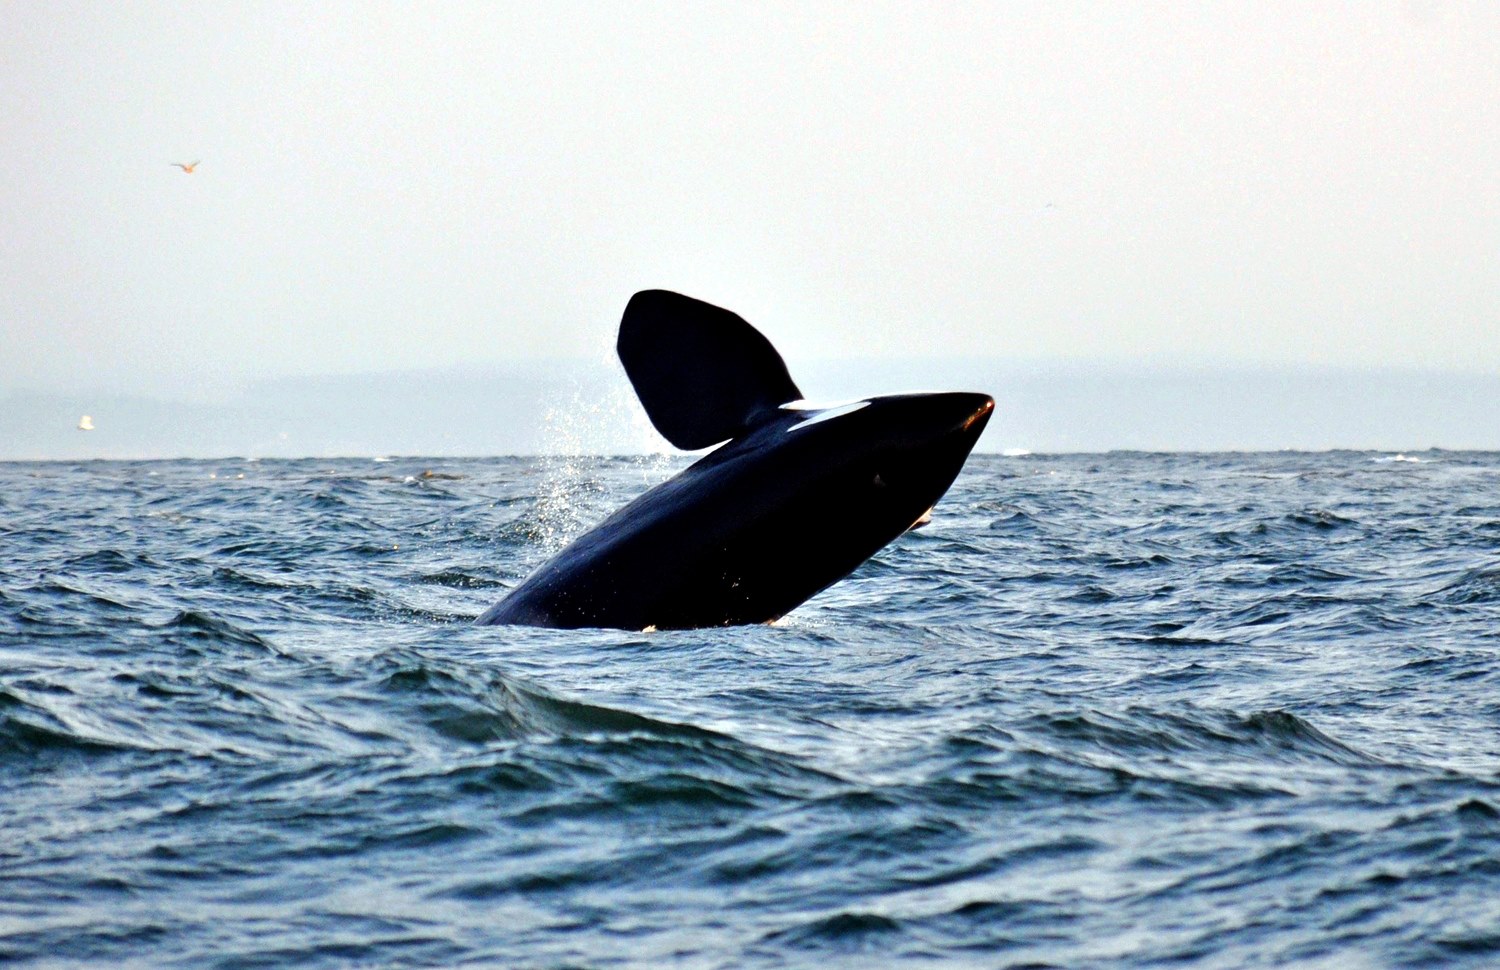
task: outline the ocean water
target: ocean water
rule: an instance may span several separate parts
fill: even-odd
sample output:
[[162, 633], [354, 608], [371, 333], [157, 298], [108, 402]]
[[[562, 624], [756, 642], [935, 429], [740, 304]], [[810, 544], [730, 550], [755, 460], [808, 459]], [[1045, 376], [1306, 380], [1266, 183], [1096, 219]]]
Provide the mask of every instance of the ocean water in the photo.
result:
[[475, 628], [470, 621], [566, 539], [681, 463], [619, 459], [0, 463], [0, 963], [160, 967], [1044, 967], [1497, 966], [1500, 957], [1500, 453], [974, 456], [931, 521], [774, 626], [663, 633]]

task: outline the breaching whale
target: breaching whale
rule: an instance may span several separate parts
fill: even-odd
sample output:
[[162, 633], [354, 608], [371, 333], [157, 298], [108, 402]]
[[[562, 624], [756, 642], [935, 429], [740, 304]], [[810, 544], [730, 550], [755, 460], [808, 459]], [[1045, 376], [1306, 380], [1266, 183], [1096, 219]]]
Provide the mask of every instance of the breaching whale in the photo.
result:
[[648, 289], [632, 296], [621, 321], [616, 351], [651, 422], [670, 443], [689, 451], [724, 442], [677, 476], [650, 489], [568, 545], [478, 618], [477, 623], [556, 627], [693, 628], [773, 621], [855, 569], [879, 549], [921, 521], [951, 485], [989, 419], [994, 401], [981, 393], [930, 393], [883, 396], [832, 407], [809, 407], [771, 343], [741, 317], [727, 310], [672, 292]]

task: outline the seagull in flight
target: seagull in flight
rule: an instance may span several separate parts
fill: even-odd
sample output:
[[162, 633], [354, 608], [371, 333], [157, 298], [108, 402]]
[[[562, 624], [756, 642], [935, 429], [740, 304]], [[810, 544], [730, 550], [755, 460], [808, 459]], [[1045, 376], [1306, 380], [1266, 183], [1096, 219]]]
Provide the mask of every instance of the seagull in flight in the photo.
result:
[[195, 160], [194, 162], [186, 164], [182, 163], [168, 163], [171, 165], [179, 168], [188, 174], [192, 174], [200, 162]]

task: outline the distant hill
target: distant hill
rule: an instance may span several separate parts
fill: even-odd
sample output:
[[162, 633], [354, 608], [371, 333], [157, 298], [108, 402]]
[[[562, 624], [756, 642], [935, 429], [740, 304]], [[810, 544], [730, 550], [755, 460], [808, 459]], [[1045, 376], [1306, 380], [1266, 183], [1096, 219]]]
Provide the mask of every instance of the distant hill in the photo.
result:
[[[647, 423], [620, 368], [598, 361], [548, 361], [515, 368], [468, 368], [312, 378], [288, 378], [250, 383], [213, 401], [176, 400], [145, 391], [130, 395], [0, 391], [0, 459], [58, 459], [239, 456], [254, 457], [639, 453], [668, 449]], [[1206, 450], [1500, 448], [1500, 376], [1413, 371], [1308, 370], [1187, 368], [1136, 370], [1099, 365], [1028, 365], [986, 359], [817, 361], [792, 367], [801, 387], [815, 400], [851, 399], [868, 394], [927, 388], [984, 390], [997, 397], [997, 413], [980, 444], [980, 451]], [[81, 415], [91, 415], [96, 431], [76, 430]]]

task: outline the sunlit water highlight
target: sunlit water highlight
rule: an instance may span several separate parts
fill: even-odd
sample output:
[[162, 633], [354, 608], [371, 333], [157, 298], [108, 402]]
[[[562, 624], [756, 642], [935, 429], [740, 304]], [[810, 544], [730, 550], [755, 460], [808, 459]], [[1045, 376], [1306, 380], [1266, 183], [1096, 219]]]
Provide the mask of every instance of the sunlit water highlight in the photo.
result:
[[1500, 454], [976, 456], [931, 521], [776, 626], [670, 633], [475, 628], [467, 624], [568, 536], [681, 465], [652, 460], [390, 460], [0, 464], [0, 962], [158, 967], [343, 966], [1491, 966], [1500, 954]]

